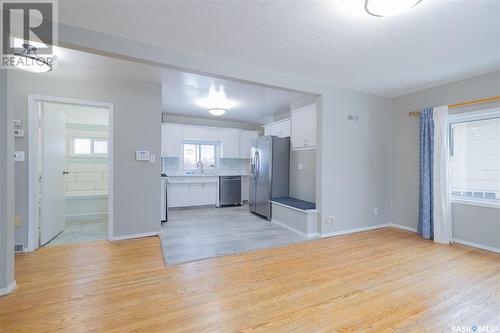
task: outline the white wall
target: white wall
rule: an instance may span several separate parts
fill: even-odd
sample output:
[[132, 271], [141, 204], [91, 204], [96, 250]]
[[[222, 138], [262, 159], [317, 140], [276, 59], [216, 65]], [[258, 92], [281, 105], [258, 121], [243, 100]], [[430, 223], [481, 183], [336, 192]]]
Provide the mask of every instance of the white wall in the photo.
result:
[[[161, 114], [161, 84], [122, 79], [106, 76], [78, 78], [73, 80], [59, 80], [50, 78], [50, 74], [35, 75], [12, 70], [9, 74], [9, 101], [13, 108], [16, 119], [21, 119], [25, 130], [27, 122], [27, 103], [29, 94], [34, 94], [81, 99], [112, 103], [114, 107], [114, 130], [113, 137], [114, 145], [113, 176], [114, 196], [113, 200], [114, 208], [113, 236], [117, 237], [143, 233], [157, 232], [160, 228], [160, 157], [161, 128], [160, 124]], [[16, 214], [21, 216], [21, 226], [16, 229], [16, 243], [27, 243], [28, 183], [28, 159], [24, 162], [16, 162], [15, 178], [16, 188]], [[146, 149], [157, 156], [156, 163], [142, 162], [135, 162], [134, 152], [139, 149]], [[16, 139], [16, 149], [27, 151], [28, 132], [24, 138]]]
[[14, 227], [13, 223], [14, 217], [14, 171], [13, 152], [14, 144], [12, 120], [12, 114], [8, 112], [7, 99], [7, 70], [0, 69], [0, 295], [10, 292], [15, 285], [14, 274]]
[[[491, 97], [500, 95], [500, 71], [479, 76], [400, 97], [394, 99], [393, 130], [393, 160], [392, 167], [393, 171], [392, 184], [393, 206], [392, 214], [393, 222], [407, 227], [417, 229], [418, 210], [419, 148], [418, 117], [408, 117], [408, 112], [439, 105], [452, 104], [474, 99]], [[491, 210], [491, 208], [468, 206], [453, 204], [453, 237], [466, 241], [493, 247], [500, 248], [500, 235], [498, 228], [500, 217], [500, 210]]]

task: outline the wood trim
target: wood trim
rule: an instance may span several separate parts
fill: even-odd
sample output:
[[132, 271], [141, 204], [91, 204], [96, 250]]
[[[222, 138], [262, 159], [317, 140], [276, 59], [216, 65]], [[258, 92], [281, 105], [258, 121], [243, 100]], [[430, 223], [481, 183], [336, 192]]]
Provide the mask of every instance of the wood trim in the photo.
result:
[[159, 235], [159, 231], [155, 231], [157, 232], [152, 232], [144, 233], [134, 234], [119, 236], [113, 236], [108, 240], [113, 241], [128, 240], [132, 239], [150, 237], [157, 236]]
[[[485, 98], [473, 100], [468, 101], [459, 103], [453, 104], [448, 105], [448, 109], [453, 109], [467, 106], [480, 104], [493, 102], [498, 101], [500, 101], [500, 96], [495, 96], [493, 97]], [[418, 116], [420, 115], [420, 111], [411, 111], [413, 112], [409, 112], [409, 116]]]

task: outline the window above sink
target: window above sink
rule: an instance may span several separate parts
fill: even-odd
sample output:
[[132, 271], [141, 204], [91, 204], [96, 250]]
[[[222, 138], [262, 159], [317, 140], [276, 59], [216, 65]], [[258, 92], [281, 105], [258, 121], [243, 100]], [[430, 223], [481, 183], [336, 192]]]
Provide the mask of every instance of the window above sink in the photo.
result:
[[215, 169], [218, 157], [218, 148], [219, 144], [217, 142], [195, 141], [188, 140], [183, 142], [183, 170], [196, 170], [199, 162], [201, 161], [203, 164], [203, 170], [208, 170]]

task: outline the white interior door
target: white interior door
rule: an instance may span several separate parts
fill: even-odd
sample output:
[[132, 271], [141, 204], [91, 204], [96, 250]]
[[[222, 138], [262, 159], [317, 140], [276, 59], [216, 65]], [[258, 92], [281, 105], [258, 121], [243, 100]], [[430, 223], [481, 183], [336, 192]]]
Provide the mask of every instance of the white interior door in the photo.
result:
[[65, 229], [65, 202], [64, 179], [63, 173], [65, 165], [65, 116], [62, 112], [58, 112], [53, 110], [44, 110], [42, 104], [41, 139], [41, 175], [40, 186], [41, 196], [40, 200], [41, 208], [40, 231], [40, 244], [44, 245]]

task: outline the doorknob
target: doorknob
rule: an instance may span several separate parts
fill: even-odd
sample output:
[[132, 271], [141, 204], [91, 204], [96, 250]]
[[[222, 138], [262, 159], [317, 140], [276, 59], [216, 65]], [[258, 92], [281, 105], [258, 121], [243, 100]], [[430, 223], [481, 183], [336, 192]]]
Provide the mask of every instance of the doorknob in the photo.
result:
[[63, 173], [62, 171], [63, 175], [68, 175], [69, 173], [69, 171], [63, 171]]

